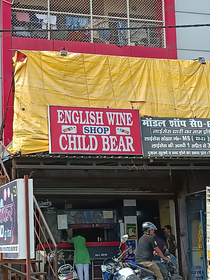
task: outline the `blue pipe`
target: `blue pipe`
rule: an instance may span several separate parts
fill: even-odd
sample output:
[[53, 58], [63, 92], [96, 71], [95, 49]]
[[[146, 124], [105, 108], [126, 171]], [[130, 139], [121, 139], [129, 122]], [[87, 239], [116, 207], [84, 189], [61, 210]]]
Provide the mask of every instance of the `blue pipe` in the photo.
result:
[[208, 279], [207, 278], [206, 267], [206, 257], [205, 250], [205, 246], [204, 242], [205, 242], [204, 234], [204, 230], [203, 217], [203, 212], [204, 211], [200, 210], [200, 215], [201, 225], [202, 241], [203, 257], [203, 264], [204, 276], [204, 280]]

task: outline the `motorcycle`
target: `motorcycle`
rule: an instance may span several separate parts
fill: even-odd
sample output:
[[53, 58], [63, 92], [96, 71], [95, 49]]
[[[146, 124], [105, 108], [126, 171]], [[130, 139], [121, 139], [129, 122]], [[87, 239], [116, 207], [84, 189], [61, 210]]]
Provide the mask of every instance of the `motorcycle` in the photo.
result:
[[[58, 251], [58, 279], [61, 280], [77, 280], [78, 278], [76, 271], [72, 268], [74, 267], [69, 264], [66, 264], [65, 262], [64, 255], [62, 250]], [[53, 251], [49, 253], [48, 253], [45, 265], [44, 271], [47, 272], [46, 280], [53, 280], [54, 278], [53, 274], [50, 268], [51, 267], [53, 267], [54, 258], [55, 252]]]
[[65, 264], [61, 266], [60, 266], [58, 270], [58, 279], [61, 280], [68, 280], [72, 279], [73, 280], [77, 280], [78, 278], [77, 274], [76, 272], [70, 264]]
[[167, 251], [166, 250], [165, 255], [166, 257], [170, 259], [170, 262], [168, 263], [164, 262], [161, 258], [161, 261], [156, 261], [156, 263], [160, 269], [161, 272], [163, 276], [164, 280], [180, 280], [184, 279], [178, 274], [177, 275], [178, 264], [176, 258], [171, 254]]
[[[162, 258], [161, 261], [155, 261], [158, 266], [159, 267], [164, 280], [180, 280], [184, 279], [178, 274], [177, 275], [178, 264], [176, 258], [171, 254], [167, 251], [166, 250], [165, 256], [170, 259], [170, 262], [165, 262]], [[131, 261], [127, 261], [126, 259], [125, 263], [130, 267], [134, 269], [135, 269], [138, 267], [140, 267], [142, 269], [141, 273], [139, 273], [141, 279], [150, 279], [153, 277], [154, 280], [154, 273], [149, 270], [147, 269], [142, 265], [141, 264], [137, 265], [133, 262]]]
[[128, 238], [128, 235], [123, 235], [121, 238], [121, 242], [119, 247], [119, 251], [120, 251], [117, 257], [109, 258], [111, 259], [106, 259], [101, 267], [101, 268], [103, 275], [103, 280], [136, 280], [141, 279], [148, 280], [152, 280], [156, 277], [154, 277], [154, 273], [145, 268], [139, 266], [134, 263], [129, 261], [126, 265], [125, 260], [127, 253], [133, 248], [131, 247], [127, 248], [126, 250], [122, 252], [121, 248], [122, 244], [126, 242]]

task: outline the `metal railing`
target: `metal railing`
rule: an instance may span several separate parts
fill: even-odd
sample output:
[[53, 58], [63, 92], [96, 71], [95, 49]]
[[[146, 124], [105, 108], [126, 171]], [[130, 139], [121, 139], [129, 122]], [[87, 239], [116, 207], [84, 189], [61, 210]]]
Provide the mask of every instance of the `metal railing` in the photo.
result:
[[34, 205], [34, 219], [35, 223], [34, 227], [35, 239], [36, 259], [38, 259], [42, 260], [44, 265], [40, 270], [45, 270], [43, 271], [47, 273], [46, 279], [54, 280], [54, 279], [58, 280], [58, 258], [57, 245], [53, 237], [41, 210], [35, 197], [33, 197]]
[[[20, 279], [27, 278], [25, 279], [54, 280], [58, 280], [58, 266], [57, 245], [46, 222], [41, 210], [37, 202], [35, 197], [33, 195], [34, 209], [34, 229], [35, 247], [36, 255], [35, 259], [30, 259], [30, 244], [29, 221], [29, 211], [28, 190], [28, 175], [24, 175], [25, 201], [25, 208], [26, 230], [26, 259], [4, 259], [4, 255], [2, 253], [0, 257], [0, 262], [2, 270], [2, 274], [3, 280], [14, 279]], [[20, 265], [15, 267], [12, 267], [12, 265]], [[44, 266], [41, 268], [41, 264]], [[11, 275], [9, 277], [9, 271]], [[5, 178], [6, 181], [6, 175]]]
[[[12, 7], [12, 19], [13, 36], [35, 38], [40, 38], [54, 40], [70, 41], [87, 42], [109, 44], [115, 44], [120, 46], [127, 45], [134, 46], [165, 47], [165, 30], [159, 27], [164, 25], [164, 0], [146, 0], [142, 1], [126, 0], [78, 0], [72, 1], [68, 0], [64, 1], [48, 0], [31, 1], [27, 0], [14, 0]], [[43, 31], [48, 29], [52, 31]]]

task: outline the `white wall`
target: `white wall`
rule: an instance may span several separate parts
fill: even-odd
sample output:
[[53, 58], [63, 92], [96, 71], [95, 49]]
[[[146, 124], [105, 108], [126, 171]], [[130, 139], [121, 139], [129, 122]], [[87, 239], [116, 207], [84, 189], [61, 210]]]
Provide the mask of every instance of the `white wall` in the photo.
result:
[[[210, 61], [210, 27], [198, 27], [194, 28], [177, 28], [176, 33], [177, 31], [177, 41], [178, 59], [188, 60], [195, 59], [201, 56], [205, 57], [206, 61]], [[210, 24], [210, 0], [175, 0], [176, 25], [193, 24]]]

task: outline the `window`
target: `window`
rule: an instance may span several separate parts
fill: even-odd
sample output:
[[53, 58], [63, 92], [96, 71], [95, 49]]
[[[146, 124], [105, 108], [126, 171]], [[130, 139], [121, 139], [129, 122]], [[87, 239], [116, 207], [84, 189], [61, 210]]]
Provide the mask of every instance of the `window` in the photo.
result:
[[[163, 7], [163, 0], [143, 0], [139, 1], [133, 0], [79, 0], [73, 1], [69, 0], [65, 1], [51, 0], [14, 0], [12, 7], [12, 26], [14, 30], [13, 36], [40, 38], [44, 38], [56, 40], [67, 40], [109, 44], [147, 46], [154, 47], [165, 47], [165, 30], [159, 27], [164, 24], [163, 18], [164, 5]], [[42, 32], [46, 29], [58, 29], [61, 31], [50, 31]], [[79, 30], [77, 29], [87, 29], [91, 28], [99, 30]], [[151, 30], [151, 26], [156, 27]]]

